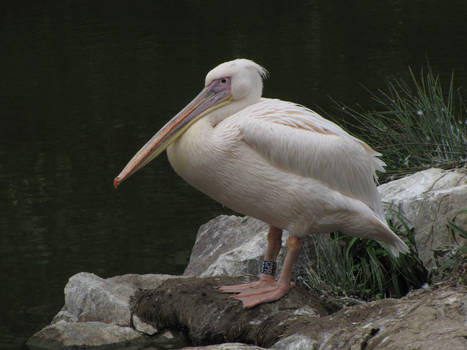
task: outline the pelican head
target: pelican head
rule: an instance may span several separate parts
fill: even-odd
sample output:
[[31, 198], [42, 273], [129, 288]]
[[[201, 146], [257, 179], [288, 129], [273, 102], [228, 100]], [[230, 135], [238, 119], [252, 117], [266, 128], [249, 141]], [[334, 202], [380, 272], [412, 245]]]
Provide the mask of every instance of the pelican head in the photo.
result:
[[237, 59], [219, 65], [208, 73], [205, 80], [205, 87], [196, 97], [164, 126], [138, 151], [121, 172], [114, 180], [115, 188], [131, 175], [143, 167], [160, 154], [172, 143], [178, 139], [191, 125], [201, 118], [214, 113], [221, 118], [229, 116], [247, 106], [257, 102], [261, 98], [263, 85], [262, 80], [268, 73], [265, 69], [251, 60], [245, 59]]

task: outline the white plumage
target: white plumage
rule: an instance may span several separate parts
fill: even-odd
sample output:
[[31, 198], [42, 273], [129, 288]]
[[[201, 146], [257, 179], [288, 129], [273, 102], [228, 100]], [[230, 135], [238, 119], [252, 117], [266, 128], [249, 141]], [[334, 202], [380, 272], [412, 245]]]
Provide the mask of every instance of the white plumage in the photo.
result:
[[[238, 59], [220, 65], [208, 73], [204, 90], [145, 145], [115, 180], [116, 185], [141, 167], [167, 147], [169, 161], [177, 173], [193, 186], [219, 202], [240, 213], [260, 219], [271, 225], [267, 257], [273, 259], [277, 256], [278, 232], [285, 229], [298, 241], [291, 243], [292, 256], [287, 264], [293, 264], [298, 253], [299, 243], [299, 238], [309, 234], [330, 232], [339, 230], [354, 236], [380, 240], [388, 246], [394, 255], [408, 251], [407, 247], [389, 228], [385, 222], [380, 199], [376, 185], [376, 171], [383, 171], [384, 163], [378, 158], [379, 154], [362, 141], [352, 136], [337, 125], [305, 107], [289, 102], [274, 99], [262, 98], [262, 78], [266, 76], [266, 70], [252, 61], [244, 59]], [[229, 292], [242, 292], [238, 297], [247, 308], [266, 301], [274, 300], [286, 293], [272, 294], [264, 299], [265, 282], [269, 291], [273, 283], [269, 278], [259, 284], [247, 287], [261, 288], [260, 297], [244, 292], [244, 287], [223, 288]], [[274, 287], [289, 290], [290, 276], [282, 276]]]

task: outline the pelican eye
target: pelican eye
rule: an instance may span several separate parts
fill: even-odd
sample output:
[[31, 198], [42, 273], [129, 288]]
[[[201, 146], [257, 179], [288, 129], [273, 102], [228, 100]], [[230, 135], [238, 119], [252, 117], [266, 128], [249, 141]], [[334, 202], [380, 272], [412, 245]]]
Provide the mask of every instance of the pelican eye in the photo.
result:
[[221, 81], [221, 83], [226, 83], [227, 80], [224, 78], [222, 78]]

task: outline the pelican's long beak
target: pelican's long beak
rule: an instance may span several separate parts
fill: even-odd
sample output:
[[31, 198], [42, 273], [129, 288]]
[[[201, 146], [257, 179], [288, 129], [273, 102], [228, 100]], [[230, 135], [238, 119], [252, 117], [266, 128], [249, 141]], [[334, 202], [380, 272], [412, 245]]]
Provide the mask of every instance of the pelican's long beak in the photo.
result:
[[121, 172], [114, 180], [114, 187], [117, 188], [124, 180], [147, 164], [161, 153], [173, 142], [187, 130], [195, 121], [216, 109], [230, 102], [231, 98], [230, 83], [230, 78], [215, 80], [207, 86], [183, 109], [174, 117], [145, 144], [132, 158]]

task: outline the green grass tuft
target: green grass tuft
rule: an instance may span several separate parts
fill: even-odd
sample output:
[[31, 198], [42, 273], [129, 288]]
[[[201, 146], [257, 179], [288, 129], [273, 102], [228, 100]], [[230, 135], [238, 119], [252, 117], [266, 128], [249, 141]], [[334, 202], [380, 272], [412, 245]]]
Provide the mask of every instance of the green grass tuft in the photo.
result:
[[395, 178], [424, 169], [432, 167], [449, 168], [461, 167], [467, 165], [467, 121], [463, 115], [467, 112], [460, 95], [455, 92], [453, 74], [446, 93], [443, 89], [439, 77], [428, 67], [425, 74], [423, 69], [418, 79], [410, 68], [410, 84], [400, 79], [389, 79], [386, 84], [386, 90], [368, 91], [379, 108], [372, 111], [360, 111], [334, 101], [341, 111], [347, 116], [346, 123], [349, 129], [353, 130], [356, 135], [370, 144], [374, 149], [383, 154], [382, 159], [387, 163], [386, 174], [382, 175], [382, 179]]
[[417, 256], [414, 234], [407, 221], [399, 212], [389, 209], [391, 216], [388, 221], [392, 229], [400, 236], [404, 238], [411, 251], [411, 255], [403, 255], [398, 258], [394, 258], [382, 243], [374, 240], [356, 238], [351, 236], [333, 232], [330, 237], [324, 236], [317, 236], [314, 240], [311, 254], [305, 254], [307, 261], [301, 281], [305, 286], [315, 293], [344, 297], [366, 300], [373, 300], [388, 297], [400, 297], [404, 295], [410, 290], [418, 288], [429, 281], [429, 274]]
[[[434, 251], [435, 263], [436, 267], [431, 272], [433, 280], [450, 280], [458, 284], [467, 285], [467, 247], [466, 243], [467, 237], [467, 230], [456, 223], [457, 216], [467, 215], [467, 208], [458, 212], [447, 224], [448, 229], [451, 234], [455, 244], [440, 247]], [[463, 243], [458, 239], [458, 238], [463, 238]]]

